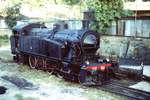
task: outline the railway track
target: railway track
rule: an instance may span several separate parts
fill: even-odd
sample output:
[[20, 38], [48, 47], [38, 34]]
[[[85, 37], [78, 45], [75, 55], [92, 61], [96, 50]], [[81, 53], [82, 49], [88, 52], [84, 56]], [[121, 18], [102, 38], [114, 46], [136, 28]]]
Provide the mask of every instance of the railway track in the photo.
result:
[[132, 88], [129, 87], [119, 82], [115, 81], [112, 80], [111, 82], [105, 85], [104, 85], [97, 88], [105, 91], [107, 91], [117, 94], [122, 95], [126, 97], [130, 100], [149, 100], [150, 98], [150, 92], [146, 92], [146, 91], [139, 90]]

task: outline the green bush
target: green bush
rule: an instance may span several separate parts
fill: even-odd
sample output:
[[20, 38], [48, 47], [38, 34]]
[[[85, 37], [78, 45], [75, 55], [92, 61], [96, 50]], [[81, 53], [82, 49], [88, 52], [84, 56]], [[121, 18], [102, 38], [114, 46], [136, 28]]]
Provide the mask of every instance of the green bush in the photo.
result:
[[0, 37], [0, 46], [5, 45], [7, 44], [9, 40], [8, 35], [3, 35], [1, 36]]
[[88, 8], [94, 10], [95, 12], [95, 16], [97, 21], [100, 22], [95, 26], [97, 26], [99, 27], [95, 29], [99, 32], [105, 33], [108, 27], [111, 26], [112, 21], [115, 21], [122, 16], [127, 16], [132, 15], [132, 13], [123, 9], [123, 1], [121, 0], [112, 0], [114, 1], [110, 0], [89, 0], [87, 3]]
[[2, 35], [1, 37], [0, 35], [0, 40], [7, 40], [8, 39], [8, 35]]

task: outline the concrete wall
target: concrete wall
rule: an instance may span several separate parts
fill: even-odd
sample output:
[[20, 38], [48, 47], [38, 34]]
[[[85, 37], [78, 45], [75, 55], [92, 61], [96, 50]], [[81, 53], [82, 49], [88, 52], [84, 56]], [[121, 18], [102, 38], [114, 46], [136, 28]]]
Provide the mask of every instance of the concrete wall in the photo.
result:
[[3, 35], [8, 35], [8, 36], [12, 34], [10, 33], [12, 33], [10, 29], [4, 28], [6, 29], [1, 29], [0, 27], [0, 36]]
[[0, 19], [0, 35], [10, 35], [11, 34], [11, 30], [8, 28], [7, 24], [6, 24], [4, 19]]
[[[101, 36], [100, 41], [100, 49], [97, 51], [101, 54], [99, 55], [109, 56], [111, 55], [117, 57], [129, 57], [143, 59], [148, 59], [150, 62], [150, 39], [142, 38], [125, 37], [109, 36]], [[128, 51], [127, 49], [128, 47]]]

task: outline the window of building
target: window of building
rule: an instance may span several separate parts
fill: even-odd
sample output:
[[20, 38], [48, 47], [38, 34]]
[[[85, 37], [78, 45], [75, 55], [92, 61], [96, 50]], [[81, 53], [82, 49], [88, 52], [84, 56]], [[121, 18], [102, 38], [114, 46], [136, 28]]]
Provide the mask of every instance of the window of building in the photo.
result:
[[131, 20], [120, 20], [118, 23], [118, 31], [117, 35], [126, 36], [130, 36], [145, 37], [150, 37], [150, 20], [135, 20], [137, 21], [133, 20], [129, 19]]
[[114, 21], [110, 24], [112, 25], [107, 29], [106, 34], [109, 35], [116, 35], [117, 31], [116, 32], [117, 26], [117, 25], [116, 21]]

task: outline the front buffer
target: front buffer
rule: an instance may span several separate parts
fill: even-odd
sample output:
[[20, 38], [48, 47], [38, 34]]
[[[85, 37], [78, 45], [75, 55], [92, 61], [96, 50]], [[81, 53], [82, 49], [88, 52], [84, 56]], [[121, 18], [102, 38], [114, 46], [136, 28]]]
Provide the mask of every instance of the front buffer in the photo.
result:
[[91, 63], [93, 64], [84, 65], [82, 66], [79, 74], [79, 82], [80, 84], [89, 86], [92, 85], [103, 85], [104, 83], [104, 82], [108, 81], [113, 73], [112, 69], [113, 67], [112, 68], [112, 63]]

